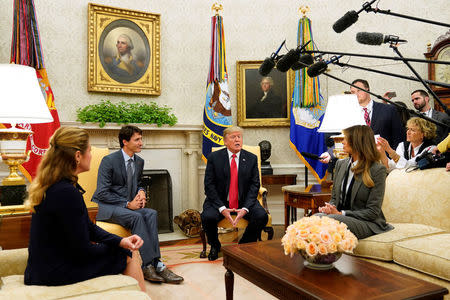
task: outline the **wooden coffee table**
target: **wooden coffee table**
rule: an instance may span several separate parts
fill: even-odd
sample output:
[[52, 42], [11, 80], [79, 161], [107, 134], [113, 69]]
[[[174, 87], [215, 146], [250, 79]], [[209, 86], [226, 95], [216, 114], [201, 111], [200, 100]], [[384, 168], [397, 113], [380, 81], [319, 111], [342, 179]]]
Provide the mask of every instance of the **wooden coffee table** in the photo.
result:
[[336, 264], [334, 269], [324, 271], [312, 270], [304, 267], [302, 256], [296, 255], [292, 258], [285, 255], [280, 240], [262, 242], [227, 246], [222, 247], [224, 261], [223, 265], [227, 270], [225, 275], [226, 299], [233, 300], [234, 272], [280, 299], [394, 299], [441, 299], [449, 291], [445, 288], [374, 264], [361, 259], [344, 254]]

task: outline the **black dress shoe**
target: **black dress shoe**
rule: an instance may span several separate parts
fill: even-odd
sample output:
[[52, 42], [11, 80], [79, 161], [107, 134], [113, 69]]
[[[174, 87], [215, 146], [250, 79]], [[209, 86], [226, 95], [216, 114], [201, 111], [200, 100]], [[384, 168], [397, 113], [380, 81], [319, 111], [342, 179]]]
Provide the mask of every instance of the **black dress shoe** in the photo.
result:
[[218, 259], [218, 255], [220, 251], [220, 247], [217, 248], [212, 246], [210, 250], [210, 252], [208, 256], [208, 260], [210, 261], [214, 261], [214, 260]]
[[144, 279], [151, 282], [164, 282], [164, 278], [163, 278], [159, 275], [157, 273], [153, 265], [149, 265], [145, 267], [144, 266], [143, 271]]
[[166, 267], [161, 271], [160, 272], [156, 271], [158, 275], [163, 278], [165, 283], [179, 284], [180, 283], [184, 280], [184, 278], [174, 273]]

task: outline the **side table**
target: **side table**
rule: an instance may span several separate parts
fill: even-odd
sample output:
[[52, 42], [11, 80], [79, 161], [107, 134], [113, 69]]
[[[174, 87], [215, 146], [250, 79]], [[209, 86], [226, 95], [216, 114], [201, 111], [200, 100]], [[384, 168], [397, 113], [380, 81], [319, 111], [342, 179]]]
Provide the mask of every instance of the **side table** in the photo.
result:
[[309, 185], [306, 187], [299, 185], [295, 185], [283, 186], [282, 190], [284, 197], [284, 201], [285, 209], [284, 213], [285, 219], [285, 231], [289, 224], [289, 218], [291, 223], [295, 222], [297, 219], [297, 213], [296, 208], [303, 208], [305, 211], [305, 216], [318, 212], [318, 207], [323, 206], [325, 202], [329, 201], [331, 198], [331, 191], [330, 187], [321, 186], [320, 184], [316, 184], [312, 185]]
[[262, 186], [269, 185], [281, 184], [282, 185], [295, 185], [296, 183], [296, 179], [297, 175], [295, 174], [277, 174], [275, 175], [262, 175]]

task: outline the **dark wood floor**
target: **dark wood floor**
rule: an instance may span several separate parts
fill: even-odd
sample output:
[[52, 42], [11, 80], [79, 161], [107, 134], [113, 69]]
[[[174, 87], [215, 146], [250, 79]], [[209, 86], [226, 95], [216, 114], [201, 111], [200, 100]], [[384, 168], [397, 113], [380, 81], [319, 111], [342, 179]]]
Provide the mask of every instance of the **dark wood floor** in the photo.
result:
[[[184, 245], [187, 244], [201, 244], [201, 240], [200, 237], [194, 237], [192, 238], [184, 239], [180, 240], [164, 241], [160, 242], [160, 246]], [[278, 239], [283, 237], [284, 233], [284, 225], [273, 225], [274, 231], [274, 239]], [[237, 235], [230, 235], [231, 237], [232, 238], [227, 241], [232, 242], [237, 242], [238, 238], [237, 239]]]

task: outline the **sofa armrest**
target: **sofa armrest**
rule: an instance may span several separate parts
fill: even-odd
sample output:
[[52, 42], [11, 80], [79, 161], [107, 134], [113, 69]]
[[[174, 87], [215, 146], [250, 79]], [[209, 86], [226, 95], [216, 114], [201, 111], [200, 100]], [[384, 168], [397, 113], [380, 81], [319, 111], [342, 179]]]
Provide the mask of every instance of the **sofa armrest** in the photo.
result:
[[4, 250], [0, 251], [0, 277], [12, 275], [23, 275], [27, 264], [28, 252], [28, 248], [20, 248], [22, 249]]

